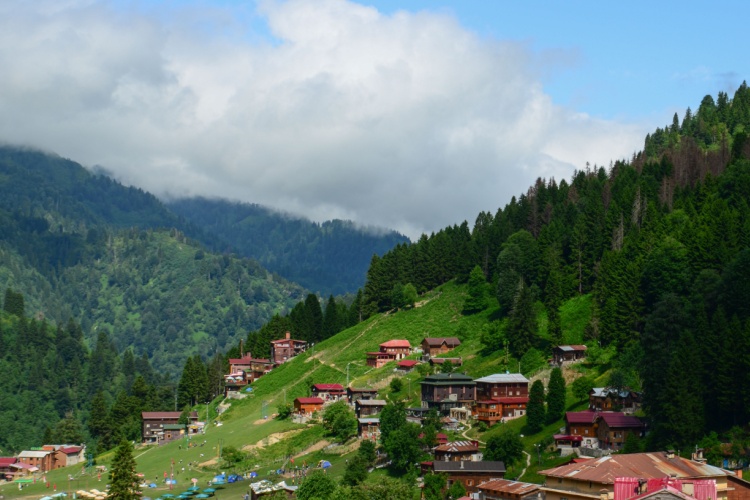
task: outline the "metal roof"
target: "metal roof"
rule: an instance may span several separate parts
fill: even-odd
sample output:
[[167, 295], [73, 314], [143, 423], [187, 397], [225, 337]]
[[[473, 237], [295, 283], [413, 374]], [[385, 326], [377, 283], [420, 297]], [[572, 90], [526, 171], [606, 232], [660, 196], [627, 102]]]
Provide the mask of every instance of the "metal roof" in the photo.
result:
[[505, 474], [505, 467], [504, 462], [500, 461], [433, 461], [433, 470], [436, 472], [453, 472], [462, 470], [466, 470], [468, 472], [495, 472], [501, 474]]
[[411, 348], [411, 343], [407, 340], [391, 340], [380, 344], [380, 347], [404, 348]]
[[522, 496], [536, 492], [540, 486], [536, 484], [515, 481], [503, 479], [496, 479], [482, 483], [478, 487], [482, 491], [503, 493]]
[[607, 456], [597, 459], [588, 460], [584, 462], [565, 465], [550, 469], [539, 471], [540, 475], [606, 484], [613, 484], [616, 477], [660, 478], [673, 475], [677, 478], [713, 478], [732, 474], [720, 468], [661, 452], [653, 452]]
[[459, 452], [474, 451], [478, 451], [479, 448], [477, 443], [470, 441], [456, 441], [452, 442], [449, 442], [445, 444], [437, 446], [433, 451], [446, 452]]
[[30, 451], [26, 450], [28, 451], [23, 451], [19, 453], [18, 458], [43, 458], [47, 456], [53, 452], [51, 451]]
[[359, 423], [366, 424], [379, 423], [379, 418], [360, 418], [358, 419]]
[[476, 382], [487, 383], [527, 383], [530, 381], [520, 373], [501, 373], [491, 375], [477, 379], [476, 378]]
[[301, 404], [321, 404], [321, 406], [324, 402], [321, 398], [315, 397], [300, 397], [295, 399]]
[[457, 346], [461, 344], [460, 340], [455, 337], [441, 337], [437, 338], [426, 338], [422, 341], [431, 346], [439, 346], [444, 343], [448, 346]]
[[376, 399], [368, 400], [358, 399], [356, 402], [357, 405], [362, 406], [384, 406], [388, 403], [384, 400], [374, 400]]

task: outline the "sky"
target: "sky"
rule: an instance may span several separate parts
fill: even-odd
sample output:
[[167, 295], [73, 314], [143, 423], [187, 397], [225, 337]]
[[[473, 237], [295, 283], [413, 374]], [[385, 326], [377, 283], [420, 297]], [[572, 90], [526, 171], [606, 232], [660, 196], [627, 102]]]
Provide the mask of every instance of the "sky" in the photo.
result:
[[480, 210], [493, 212], [527, 190], [537, 177], [569, 180], [575, 170], [629, 158], [642, 147], [645, 135], [699, 104], [704, 95], [727, 91], [730, 97], [750, 72], [745, 40], [750, 4], [744, 1], [676, 2], [377, 0], [294, 0], [286, 1], [194, 0], [188, 1], [0, 0], [0, 142], [39, 148], [109, 172], [124, 184], [138, 186], [164, 198], [200, 195], [261, 204], [318, 221], [339, 218], [397, 230], [413, 238], [467, 220], [471, 227]]

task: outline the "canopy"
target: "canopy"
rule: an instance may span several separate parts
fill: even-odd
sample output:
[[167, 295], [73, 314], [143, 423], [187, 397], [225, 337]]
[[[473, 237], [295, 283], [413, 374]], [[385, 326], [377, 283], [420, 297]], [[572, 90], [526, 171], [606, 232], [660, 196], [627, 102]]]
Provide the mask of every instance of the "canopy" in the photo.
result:
[[217, 490], [213, 488], [207, 488], [203, 490], [203, 493], [213, 493]]

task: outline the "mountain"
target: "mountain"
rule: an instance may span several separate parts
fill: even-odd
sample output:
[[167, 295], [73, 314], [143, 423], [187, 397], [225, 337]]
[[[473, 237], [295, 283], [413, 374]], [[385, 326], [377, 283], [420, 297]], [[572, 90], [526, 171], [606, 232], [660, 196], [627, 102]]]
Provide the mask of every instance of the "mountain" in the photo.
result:
[[[174, 200], [166, 203], [170, 209], [194, 225], [230, 244], [231, 250], [246, 257], [258, 260], [264, 267], [324, 296], [331, 295], [341, 295], [354, 292], [363, 285], [366, 272], [373, 254], [381, 255], [399, 244], [409, 242], [408, 238], [396, 232], [373, 228], [362, 228], [349, 221], [335, 220], [327, 221], [321, 224], [279, 213], [258, 205], [197, 197]], [[209, 238], [200, 240], [209, 247], [222, 251], [227, 248], [218, 248], [215, 241]]]
[[228, 254], [212, 254], [185, 233], [201, 236], [201, 230], [182, 221], [153, 196], [138, 189], [125, 187], [105, 176], [93, 174], [75, 162], [37, 151], [2, 146], [0, 150], [0, 286], [24, 295], [27, 315], [48, 318], [58, 324], [66, 324], [71, 318], [81, 325], [89, 346], [100, 330], [108, 332], [119, 352], [132, 347], [136, 356], [146, 354], [157, 371], [174, 375], [178, 374], [188, 356], [198, 354], [205, 358], [217, 352], [222, 352], [265, 323], [275, 314], [287, 312], [305, 296], [301, 287], [267, 271], [256, 261]]

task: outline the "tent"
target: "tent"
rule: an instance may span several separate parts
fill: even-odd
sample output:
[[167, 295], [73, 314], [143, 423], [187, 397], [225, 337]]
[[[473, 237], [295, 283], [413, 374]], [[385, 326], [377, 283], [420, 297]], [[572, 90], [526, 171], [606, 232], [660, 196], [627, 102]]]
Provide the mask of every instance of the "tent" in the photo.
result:
[[331, 463], [329, 461], [325, 460], [320, 460], [317, 467], [325, 469], [331, 467]]

